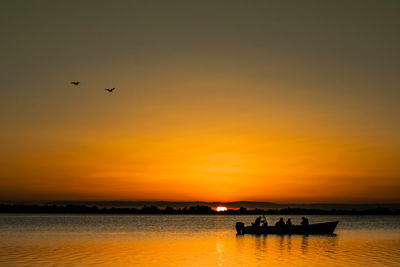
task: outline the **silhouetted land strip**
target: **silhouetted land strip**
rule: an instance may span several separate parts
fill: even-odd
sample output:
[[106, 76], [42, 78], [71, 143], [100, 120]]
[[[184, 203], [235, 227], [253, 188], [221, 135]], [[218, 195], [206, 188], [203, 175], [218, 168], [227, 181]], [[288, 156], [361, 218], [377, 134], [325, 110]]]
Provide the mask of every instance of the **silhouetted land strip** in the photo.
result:
[[400, 215], [400, 209], [379, 208], [360, 210], [353, 209], [351, 210], [329, 209], [331, 210], [315, 209], [289, 208], [277, 209], [269, 209], [265, 210], [261, 209], [249, 209], [242, 207], [238, 209], [229, 209], [224, 212], [217, 212], [208, 206], [197, 205], [189, 207], [179, 208], [168, 207], [161, 209], [155, 206], [145, 206], [142, 208], [99, 208], [95, 206], [75, 205], [71, 204], [65, 205], [27, 205], [15, 204], [17, 205], [0, 204], [0, 213], [36, 213], [59, 214], [178, 214], [188, 214], [233, 215], [257, 215], [261, 214], [272, 215]]
[[110, 208], [114, 207], [121, 208], [141, 208], [145, 206], [155, 206], [161, 208], [169, 207], [180, 208], [195, 206], [207, 206], [211, 207], [224, 206], [233, 209], [239, 209], [240, 207], [244, 207], [248, 209], [259, 209], [270, 210], [290, 208], [312, 209], [331, 210], [329, 209], [348, 210], [354, 209], [359, 210], [363, 210], [379, 208], [400, 209], [400, 203], [364, 203], [356, 204], [334, 203], [311, 203], [307, 204], [301, 203], [281, 203], [253, 201], [216, 202], [192, 201], [62, 201], [40, 202], [36, 203], [30, 202], [25, 203], [21, 202], [17, 203], [13, 202], [4, 202], [3, 200], [2, 204], [18, 204], [31, 205], [35, 204], [40, 205], [68, 205], [70, 204], [75, 205], [94, 206], [103, 208]]

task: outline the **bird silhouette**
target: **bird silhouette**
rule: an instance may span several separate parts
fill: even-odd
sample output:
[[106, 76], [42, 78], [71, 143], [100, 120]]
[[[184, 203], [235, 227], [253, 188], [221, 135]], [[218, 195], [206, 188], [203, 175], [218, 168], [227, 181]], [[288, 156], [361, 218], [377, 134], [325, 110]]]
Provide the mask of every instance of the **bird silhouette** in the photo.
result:
[[114, 88], [110, 88], [112, 89], [106, 88], [105, 89], [105, 90], [111, 93], [116, 89]]
[[79, 85], [81, 83], [78, 81], [74, 81], [70, 83], [74, 85]]

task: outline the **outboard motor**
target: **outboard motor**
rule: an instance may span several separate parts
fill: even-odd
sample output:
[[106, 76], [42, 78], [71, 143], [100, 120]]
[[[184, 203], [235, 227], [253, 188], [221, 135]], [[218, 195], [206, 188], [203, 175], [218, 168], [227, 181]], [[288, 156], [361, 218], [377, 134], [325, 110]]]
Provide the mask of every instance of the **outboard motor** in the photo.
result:
[[241, 222], [237, 222], [236, 225], [237, 234], [241, 235], [244, 234], [245, 224]]

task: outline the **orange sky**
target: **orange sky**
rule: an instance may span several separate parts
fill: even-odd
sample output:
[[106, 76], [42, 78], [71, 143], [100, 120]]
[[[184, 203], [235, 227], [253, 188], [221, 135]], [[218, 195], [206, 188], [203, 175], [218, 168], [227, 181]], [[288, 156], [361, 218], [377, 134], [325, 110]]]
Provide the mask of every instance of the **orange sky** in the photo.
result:
[[[400, 22], [396, 12], [400, 6], [366, 4], [353, 13], [351, 3], [340, 6], [317, 6], [304, 10], [295, 5], [270, 4], [268, 10], [263, 2], [252, 5], [235, 3], [230, 5], [192, 4], [181, 2], [169, 6], [171, 13], [165, 14], [163, 2], [149, 4], [120, 1], [117, 5], [105, 2], [93, 8], [88, 4], [81, 4], [80, 10], [71, 15], [74, 6], [65, 2], [59, 5], [29, 4], [23, 6], [9, 3], [0, 13], [10, 19], [2, 27], [9, 38], [0, 45], [4, 54], [2, 81], [5, 90], [0, 100], [1, 123], [0, 144], [0, 200], [178, 200], [226, 201], [247, 200], [306, 203], [315, 202], [355, 203], [366, 202], [400, 202], [400, 164], [399, 77], [394, 70], [399, 67], [400, 42], [395, 25]], [[113, 95], [103, 91], [104, 87], [117, 87]], [[76, 78], [82, 82], [77, 88], [68, 83]]]

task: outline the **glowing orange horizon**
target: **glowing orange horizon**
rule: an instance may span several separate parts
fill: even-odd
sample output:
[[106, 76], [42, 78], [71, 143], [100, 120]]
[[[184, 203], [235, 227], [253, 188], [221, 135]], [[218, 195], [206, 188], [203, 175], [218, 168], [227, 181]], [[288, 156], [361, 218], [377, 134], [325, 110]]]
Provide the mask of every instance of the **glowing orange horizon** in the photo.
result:
[[397, 157], [389, 150], [384, 158], [374, 150], [365, 149], [362, 143], [355, 140], [322, 140], [312, 135], [299, 139], [294, 136], [250, 134], [246, 134], [242, 132], [228, 133], [227, 129], [222, 133], [215, 133], [204, 131], [200, 133], [191, 132], [177, 136], [167, 132], [161, 135], [133, 136], [126, 140], [85, 139], [84, 134], [80, 137], [85, 146], [81, 147], [70, 147], [61, 145], [56, 153], [50, 150], [35, 150], [33, 155], [28, 150], [25, 156], [17, 159], [3, 157], [3, 161], [13, 163], [2, 166], [2, 174], [13, 178], [0, 181], [1, 185], [0, 190], [2, 200], [159, 200], [184, 201], [239, 201], [243, 200], [260, 201], [309, 203], [314, 202], [354, 203], [369, 202], [400, 202], [398, 194], [399, 182], [395, 175], [398, 166], [389, 159]]

